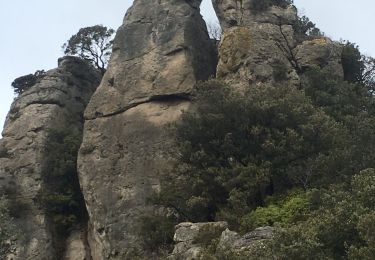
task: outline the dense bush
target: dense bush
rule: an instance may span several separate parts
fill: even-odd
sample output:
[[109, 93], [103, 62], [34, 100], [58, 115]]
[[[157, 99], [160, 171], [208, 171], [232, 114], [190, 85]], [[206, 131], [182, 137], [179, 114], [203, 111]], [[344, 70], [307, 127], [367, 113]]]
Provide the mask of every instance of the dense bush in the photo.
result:
[[253, 0], [250, 2], [250, 6], [253, 11], [257, 12], [261, 12], [265, 11], [272, 6], [278, 6], [284, 8], [285, 8], [290, 5], [293, 4], [293, 0]]
[[45, 74], [44, 70], [39, 70], [34, 73], [35, 74], [30, 74], [16, 78], [12, 83], [11, 85], [13, 88], [15, 93], [17, 94], [21, 94], [25, 91], [29, 89], [39, 82], [45, 75]]
[[278, 259], [308, 259], [312, 256], [317, 259], [372, 259], [375, 248], [373, 232], [375, 228], [374, 216], [375, 212], [375, 204], [373, 200], [375, 197], [375, 169], [369, 169], [363, 171], [353, 177], [350, 185], [334, 185], [328, 189], [316, 190], [310, 196], [310, 203], [312, 207], [317, 207], [310, 214], [307, 220], [279, 229], [275, 236], [275, 240], [269, 246], [267, 250], [271, 250]]
[[17, 231], [16, 233], [16, 228], [12, 222], [11, 215], [10, 217], [9, 210], [9, 202], [4, 196], [0, 197], [0, 251], [0, 259], [5, 259], [6, 255], [9, 253], [11, 248], [12, 242], [16, 237]]
[[324, 35], [320, 30], [320, 29], [316, 27], [316, 23], [315, 25], [307, 16], [302, 16], [297, 18], [297, 19], [293, 24], [294, 33], [297, 41], [300, 42], [309, 39], [323, 36]]
[[232, 91], [225, 85], [217, 81], [211, 81], [197, 86], [197, 111], [193, 113], [185, 113], [181, 123], [177, 125], [176, 130], [180, 153], [178, 171], [180, 177], [164, 180], [158, 203], [175, 209], [184, 220], [201, 221], [224, 219], [236, 227], [240, 218], [256, 207], [264, 204], [265, 195], [277, 192], [282, 192], [295, 185], [305, 189], [318, 185], [322, 182], [330, 182], [336, 179], [341, 167], [345, 162], [345, 130], [321, 111], [315, 108], [300, 90], [289, 86], [256, 86], [244, 95]]
[[161, 214], [153, 213], [155, 214], [151, 214], [143, 215], [139, 218], [139, 234], [143, 241], [143, 248], [151, 252], [163, 253], [159, 251], [168, 251], [170, 248], [173, 241], [174, 227], [176, 223], [176, 219], [173, 216], [167, 217]]
[[78, 134], [76, 134], [68, 129], [64, 130], [60, 129], [51, 129], [48, 135], [48, 143], [46, 149], [46, 155], [48, 159], [47, 167], [44, 172], [44, 180], [45, 186], [41, 198], [47, 212], [50, 218], [60, 233], [64, 234], [70, 228], [81, 221], [85, 216], [86, 212], [84, 211], [85, 207], [79, 185], [77, 170], [77, 155], [81, 140]]
[[310, 210], [309, 206], [308, 195], [303, 191], [299, 191], [297, 192], [293, 192], [289, 195], [280, 197], [276, 196], [275, 198], [271, 197], [267, 198], [267, 202], [265, 207], [259, 207], [241, 219], [241, 231], [245, 233], [245, 232], [249, 232], [258, 227], [265, 226], [271, 226], [277, 223], [285, 225], [288, 224], [297, 223], [297, 222], [305, 219]]

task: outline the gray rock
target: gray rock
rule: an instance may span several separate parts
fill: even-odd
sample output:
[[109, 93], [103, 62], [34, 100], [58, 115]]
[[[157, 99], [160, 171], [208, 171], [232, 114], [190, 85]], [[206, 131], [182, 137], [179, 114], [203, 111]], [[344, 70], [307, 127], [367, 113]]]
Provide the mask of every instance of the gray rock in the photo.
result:
[[1, 151], [0, 160], [0, 190], [8, 195], [12, 206], [19, 216], [14, 219], [15, 223], [19, 229], [20, 236], [17, 242], [16, 248], [12, 259], [49, 260], [56, 257], [52, 242], [54, 238], [51, 233], [50, 225], [44, 211], [38, 201], [38, 197], [43, 191], [43, 172], [49, 158], [45, 151], [48, 140], [48, 133], [49, 129], [67, 127], [78, 133], [82, 131], [82, 119], [84, 109], [100, 80], [100, 73], [85, 61], [74, 57], [66, 57], [59, 60], [59, 67], [47, 72], [46, 76], [37, 84], [15, 99], [7, 117], [3, 133], [3, 138], [0, 142]]
[[[176, 243], [174, 249], [172, 253], [168, 259], [173, 260], [181, 259], [185, 260], [202, 259], [201, 254], [204, 249], [207, 245], [203, 244], [211, 242], [211, 239], [219, 238], [222, 232], [227, 229], [228, 225], [226, 222], [214, 222], [196, 223], [186, 222], [178, 224], [175, 228], [174, 242]], [[210, 240], [208, 241], [201, 241], [203, 240]]]
[[297, 59], [302, 70], [306, 70], [312, 68], [323, 68], [327, 70], [332, 74], [342, 78], [344, 76], [343, 69], [341, 62], [341, 57], [342, 49], [341, 45], [333, 41], [326, 37], [322, 37], [316, 39], [305, 41], [300, 45], [297, 46], [294, 52]]
[[223, 30], [235, 26], [248, 26], [252, 23], [258, 23], [287, 24], [291, 25], [296, 21], [297, 17], [297, 12], [296, 8], [292, 5], [286, 8], [283, 8], [275, 6], [270, 7], [269, 9], [261, 12], [257, 12], [254, 10], [252, 10], [251, 3], [255, 0], [212, 0], [215, 10]]
[[139, 216], [152, 210], [146, 203], [146, 199], [159, 189], [159, 179], [172, 169], [173, 161], [170, 154], [174, 146], [174, 137], [167, 130], [168, 125], [178, 120], [183, 110], [188, 110], [191, 104], [188, 98], [196, 81], [207, 79], [215, 73], [215, 50], [208, 36], [205, 24], [199, 12], [200, 0], [179, 1], [171, 0], [161, 1], [135, 0], [133, 5], [128, 11], [115, 39], [113, 52], [108, 69], [100, 85], [89, 104], [85, 114], [86, 119], [83, 142], [78, 159], [80, 179], [90, 218], [90, 243], [93, 259], [128, 259], [127, 253], [141, 245], [137, 233]]
[[219, 63], [217, 69], [217, 77], [223, 80], [233, 88], [239, 90], [243, 90], [257, 84], [275, 84], [284, 81], [293, 84], [299, 84], [299, 79], [296, 70], [297, 65], [294, 60], [293, 51], [296, 44], [293, 37], [293, 28], [289, 25], [285, 25], [281, 26], [269, 23], [262, 24], [258, 23], [254, 23], [247, 27], [231, 27], [225, 31], [219, 47]]
[[[264, 244], [272, 240], [274, 232], [274, 228], [268, 226], [264, 227], [260, 227], [242, 236], [235, 232], [231, 231], [227, 229], [222, 233], [218, 244], [216, 249], [216, 253], [224, 255], [229, 252], [235, 255], [240, 255], [244, 259], [243, 257], [248, 256], [249, 259], [260, 259], [256, 257], [257, 252], [264, 250]], [[264, 259], [263, 257], [268, 254], [263, 254], [262, 259]]]

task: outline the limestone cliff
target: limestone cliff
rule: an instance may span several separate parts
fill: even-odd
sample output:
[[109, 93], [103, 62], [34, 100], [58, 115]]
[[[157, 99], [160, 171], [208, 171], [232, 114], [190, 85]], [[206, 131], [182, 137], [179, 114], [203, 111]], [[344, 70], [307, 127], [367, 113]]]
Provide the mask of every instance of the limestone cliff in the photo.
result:
[[30, 89], [26, 91], [15, 100], [7, 117], [3, 133], [3, 137], [0, 141], [0, 191], [9, 197], [15, 216], [14, 220], [18, 230], [18, 240], [13, 248], [13, 252], [8, 259], [31, 260], [47, 260], [56, 259], [56, 250], [52, 233], [53, 228], [40, 201], [40, 195], [44, 188], [45, 170], [50, 156], [45, 152], [48, 141], [48, 133], [51, 129], [62, 128], [68, 128], [78, 133], [82, 132], [83, 112], [89, 100], [100, 80], [100, 74], [89, 64], [75, 57], [66, 57], [59, 60], [58, 68], [48, 71], [43, 79]]
[[89, 214], [90, 243], [93, 259], [131, 259], [129, 253], [141, 246], [137, 233], [138, 218], [152, 209], [146, 203], [146, 199], [157, 190], [161, 176], [169, 171], [172, 165], [169, 153], [173, 145], [174, 138], [166, 130], [167, 125], [178, 120], [183, 110], [188, 110], [191, 104], [189, 97], [196, 82], [200, 80], [205, 80], [214, 75], [215, 69], [214, 47], [209, 39], [205, 24], [199, 12], [200, 0], [187, 0], [183, 1], [167, 0], [161, 1], [135, 0], [125, 17], [124, 23], [118, 31], [114, 43], [113, 53], [106, 73], [98, 89], [91, 100], [85, 113], [84, 139], [79, 156], [79, 175]]

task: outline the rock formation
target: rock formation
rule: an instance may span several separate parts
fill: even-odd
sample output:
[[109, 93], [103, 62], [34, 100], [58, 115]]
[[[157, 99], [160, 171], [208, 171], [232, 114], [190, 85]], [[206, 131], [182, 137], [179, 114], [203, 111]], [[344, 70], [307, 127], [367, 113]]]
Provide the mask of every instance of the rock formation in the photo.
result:
[[170, 170], [172, 165], [170, 153], [174, 139], [167, 130], [168, 125], [178, 120], [183, 110], [188, 110], [191, 104], [189, 97], [196, 82], [207, 79], [215, 73], [214, 48], [208, 36], [205, 24], [199, 12], [200, 0], [179, 1], [171, 0], [157, 1], [135, 0], [133, 6], [128, 10], [123, 24], [118, 31], [114, 43], [113, 53], [106, 73], [100, 85], [89, 104], [85, 114], [84, 140], [79, 155], [79, 175], [89, 214], [90, 243], [93, 259], [131, 259], [129, 253], [142, 245], [137, 235], [138, 218], [152, 209], [146, 203], [146, 199], [158, 190], [160, 177]]
[[[78, 163], [79, 178], [89, 217], [88, 236], [80, 230], [74, 230], [66, 241], [65, 259], [133, 259], [131, 253], [142, 249], [142, 244], [138, 235], [139, 218], [155, 209], [145, 201], [158, 190], [161, 177], [173, 169], [174, 135], [167, 130], [169, 125], [179, 120], [182, 112], [194, 108], [190, 98], [195, 83], [215, 75], [237, 90], [247, 90], [256, 84], [291, 84], [298, 87], [305, 70], [315, 67], [324, 68], [339, 76], [343, 76], [340, 46], [324, 37], [302, 42], [297, 41], [293, 26], [297, 19], [296, 9], [292, 6], [273, 7], [258, 13], [250, 7], [253, 0], [212, 0], [224, 32], [219, 48], [218, 67], [215, 48], [208, 36], [206, 26], [199, 12], [200, 0], [135, 0], [117, 33], [109, 66], [98, 88], [100, 75], [90, 66], [77, 58], [67, 57], [60, 60], [58, 68], [48, 72], [42, 81], [15, 100], [8, 115], [0, 145], [0, 186], [16, 200], [21, 199], [23, 207], [16, 221], [24, 235], [18, 242], [13, 253], [14, 259], [56, 259], [50, 223], [38, 201], [38, 196], [43, 190], [43, 175], [48, 157], [45, 147], [48, 141], [48, 131], [57, 127], [67, 128], [80, 134], [83, 126], [82, 114], [86, 106], [82, 145], [79, 152]], [[178, 244], [171, 259], [179, 254], [184, 255], [182, 259], [193, 259], [202, 248], [193, 246], [194, 237], [208, 225], [223, 231], [227, 224], [220, 223], [200, 224], [185, 223], [178, 225], [175, 239]], [[227, 230], [222, 233], [219, 245], [224, 248], [230, 243], [233, 250], [247, 245], [248, 240]]]
[[[252, 252], [262, 248], [262, 244], [271, 239], [275, 230], [269, 226], [257, 228], [253, 231], [241, 236], [241, 235], [228, 229], [228, 224], [225, 222], [217, 222], [195, 223], [185, 222], [176, 226], [176, 231], [174, 236], [175, 246], [173, 251], [167, 260], [199, 260], [212, 259], [212, 253], [218, 258], [214, 259], [233, 259], [233, 256], [240, 254], [243, 258], [247, 253], [251, 255]], [[206, 256], [208, 250], [211, 257]]]
[[305, 70], [314, 66], [330, 68], [333, 73], [342, 76], [341, 55], [341, 49], [339, 45], [324, 37], [312, 40], [307, 40], [301, 43], [297, 41], [293, 25], [297, 22], [297, 9], [293, 6], [282, 7], [274, 6], [262, 11], [253, 10], [250, 4], [256, 0], [239, 1], [235, 0], [213, 0], [214, 7], [218, 15], [221, 25], [224, 29], [223, 36], [219, 49], [219, 63], [217, 69], [217, 76], [236, 89], [243, 90], [254, 84], [278, 84], [282, 82], [298, 86], [300, 82], [300, 76]]
[[83, 121], [83, 112], [89, 100], [100, 80], [100, 74], [88, 63], [74, 57], [66, 57], [59, 60], [58, 68], [47, 72], [44, 78], [34, 86], [15, 99], [7, 117], [3, 133], [3, 137], [0, 141], [0, 190], [8, 196], [14, 211], [17, 215], [14, 220], [18, 229], [19, 238], [9, 259], [47, 260], [56, 259], [56, 251], [53, 245], [52, 227], [38, 198], [45, 185], [43, 181], [47, 162], [50, 158], [46, 152], [49, 130], [58, 128], [62, 129], [67, 128], [81, 134]]

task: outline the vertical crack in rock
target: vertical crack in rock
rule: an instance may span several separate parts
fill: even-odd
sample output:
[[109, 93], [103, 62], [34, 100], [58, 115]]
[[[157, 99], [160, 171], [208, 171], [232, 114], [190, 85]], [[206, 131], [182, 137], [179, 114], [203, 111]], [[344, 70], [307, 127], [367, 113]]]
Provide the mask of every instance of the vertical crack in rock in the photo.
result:
[[89, 215], [89, 239], [93, 260], [110, 259], [131, 259], [130, 252], [142, 246], [138, 234], [138, 220], [141, 215], [154, 210], [145, 202], [159, 188], [159, 180], [165, 174], [171, 171], [173, 163], [170, 153], [174, 146], [174, 136], [167, 131], [168, 124], [178, 121], [182, 112], [191, 108], [191, 102], [188, 97], [197, 81], [206, 79], [215, 74], [216, 57], [214, 47], [208, 36], [206, 26], [199, 12], [200, 0], [179, 1], [171, 0], [156, 1], [142, 0], [135, 0], [125, 17], [123, 25], [119, 28], [114, 43], [113, 53], [106, 73], [99, 87], [91, 100], [85, 113], [84, 139], [79, 154], [79, 175]]
[[[48, 71], [44, 78], [37, 84], [15, 99], [7, 117], [3, 133], [3, 137], [0, 141], [0, 161], [0, 184], [1, 190], [10, 200], [11, 212], [18, 230], [18, 238], [8, 259], [27, 260], [41, 260], [60, 259], [63, 248], [64, 241], [59, 240], [60, 235], [55, 233], [59, 228], [56, 221], [51, 214], [53, 207], [57, 205], [57, 196], [55, 201], [49, 200], [50, 205], [46, 203], [46, 198], [54, 193], [58, 196], [57, 190], [53, 190], [52, 186], [56, 188], [60, 183], [52, 182], [57, 179], [51, 178], [51, 171], [57, 172], [59, 164], [50, 164], [59, 160], [64, 160], [66, 151], [57, 154], [49, 146], [51, 142], [51, 133], [57, 131], [74, 133], [78, 139], [78, 146], [82, 135], [83, 119], [83, 113], [86, 105], [100, 81], [100, 73], [85, 61], [75, 57], [65, 57], [60, 59], [58, 68]], [[71, 185], [80, 185], [77, 183], [67, 183]], [[61, 140], [62, 144], [67, 140]], [[72, 161], [76, 160], [73, 155]]]

